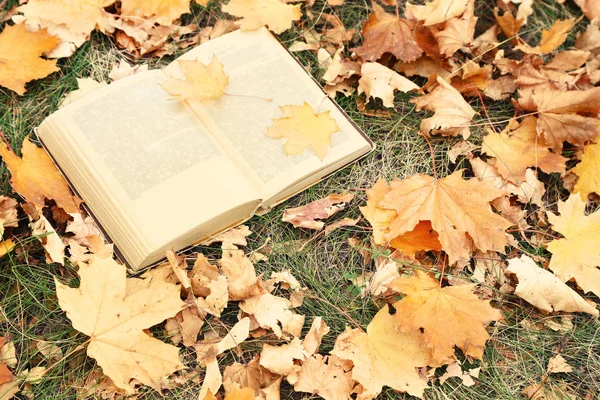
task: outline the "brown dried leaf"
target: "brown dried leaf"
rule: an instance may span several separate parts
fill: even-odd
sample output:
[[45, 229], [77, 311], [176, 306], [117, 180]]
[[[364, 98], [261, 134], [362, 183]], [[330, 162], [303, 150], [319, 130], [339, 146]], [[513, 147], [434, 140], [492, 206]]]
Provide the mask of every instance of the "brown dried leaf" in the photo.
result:
[[353, 199], [354, 195], [350, 193], [346, 193], [338, 194], [334, 193], [329, 195], [325, 198], [314, 201], [303, 206], [293, 208], [285, 210], [282, 217], [282, 221], [291, 223], [295, 227], [317, 230], [321, 230], [325, 224], [323, 221], [317, 221], [317, 219], [324, 219], [328, 218], [346, 207], [347, 203]]

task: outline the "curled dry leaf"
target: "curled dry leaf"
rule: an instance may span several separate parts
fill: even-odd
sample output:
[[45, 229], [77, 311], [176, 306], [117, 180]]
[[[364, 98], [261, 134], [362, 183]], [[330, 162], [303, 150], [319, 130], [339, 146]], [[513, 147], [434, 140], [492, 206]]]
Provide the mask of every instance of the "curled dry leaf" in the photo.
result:
[[515, 290], [515, 294], [524, 299], [541, 310], [548, 312], [564, 311], [569, 312], [584, 312], [596, 316], [600, 314], [596, 308], [587, 302], [580, 296], [550, 272], [537, 266], [535, 262], [528, 256], [522, 255], [519, 259], [515, 258], [508, 260], [509, 265], [505, 272], [517, 275], [518, 284]]
[[4, 235], [4, 227], [18, 227], [18, 219], [17, 202], [15, 199], [2, 195], [0, 197], [0, 236]]
[[215, 99], [221, 97], [224, 93], [225, 89], [229, 83], [229, 79], [224, 70], [223, 64], [214, 54], [210, 62], [207, 66], [198, 60], [178, 60], [179, 65], [185, 77], [185, 81], [172, 77], [163, 82], [161, 86], [170, 94], [181, 100], [193, 100], [202, 102]]
[[321, 230], [325, 224], [323, 221], [316, 221], [328, 218], [346, 207], [347, 203], [353, 199], [354, 195], [350, 193], [344, 193], [338, 194], [334, 193], [329, 195], [325, 198], [317, 200], [302, 206], [285, 210], [282, 217], [282, 221], [291, 223], [295, 227], [317, 230]]
[[40, 58], [41, 55], [49, 52], [57, 46], [60, 41], [55, 37], [50, 35], [45, 29], [34, 32], [29, 32], [24, 24], [10, 26], [6, 25], [0, 35], [0, 80], [0, 85], [22, 95], [26, 92], [25, 84], [30, 81], [48, 76], [50, 74], [59, 70], [56, 66], [56, 60], [47, 60]]
[[380, 393], [384, 386], [422, 398], [424, 391], [428, 386], [426, 380], [418, 374], [417, 368], [435, 364], [431, 357], [431, 351], [425, 346], [421, 332], [415, 331], [404, 333], [397, 329], [394, 315], [391, 315], [387, 305], [376, 314], [369, 324], [366, 333], [356, 329], [347, 328], [337, 339], [331, 353], [343, 360], [351, 360], [354, 364], [352, 371], [352, 378], [362, 385], [364, 389], [360, 396], [361, 400], [374, 398]]
[[247, 241], [246, 237], [252, 234], [248, 226], [244, 225], [240, 225], [240, 226], [230, 229], [213, 237], [209, 241], [202, 243], [205, 245], [210, 245], [219, 242], [224, 243], [226, 242], [238, 246], [247, 246]]
[[273, 119], [273, 124], [267, 130], [266, 135], [275, 139], [288, 138], [284, 145], [284, 149], [287, 155], [302, 155], [306, 149], [311, 148], [322, 161], [331, 147], [331, 134], [341, 131], [335, 119], [330, 116], [330, 111], [325, 111], [317, 114], [310, 105], [306, 102], [302, 106], [296, 105], [278, 106], [285, 116], [281, 118]]
[[538, 138], [536, 129], [537, 117], [531, 116], [524, 119], [519, 123], [516, 119], [511, 119], [505, 129], [500, 133], [490, 132], [483, 138], [482, 153], [497, 159], [495, 165], [499, 173], [506, 179], [516, 184], [520, 184], [526, 181], [526, 170], [530, 167], [536, 167], [547, 173], [556, 172], [564, 173], [567, 159], [558, 154], [551, 153], [545, 145]]
[[[229, 295], [229, 300], [241, 300], [257, 296], [265, 292], [261, 284], [261, 280], [256, 274], [254, 266], [248, 257], [245, 256], [243, 251], [238, 249], [233, 245], [224, 242], [222, 246], [223, 252], [222, 257], [219, 261], [223, 275], [227, 278]], [[210, 289], [206, 283], [206, 288], [210, 294]], [[213, 281], [218, 279], [218, 277], [214, 277]]]
[[455, 136], [462, 135], [466, 140], [470, 135], [470, 131], [469, 126], [475, 113], [473, 109], [464, 99], [460, 93], [443, 79], [439, 77], [436, 77], [437, 86], [427, 94], [410, 100], [417, 106], [417, 111], [425, 109], [435, 112], [434, 116], [421, 120], [421, 133], [426, 136], [432, 134], [440, 134], [444, 136]]
[[393, 305], [396, 310], [394, 317], [399, 329], [404, 332], [413, 332], [422, 330], [427, 347], [431, 349], [434, 360], [440, 363], [446, 363], [455, 359], [454, 345], [462, 350], [465, 355], [478, 359], [482, 359], [486, 341], [491, 338], [485, 329], [489, 322], [503, 319], [500, 311], [492, 307], [489, 302], [481, 300], [472, 292], [475, 285], [471, 284], [441, 288], [438, 280], [417, 269], [414, 275], [407, 277], [402, 277], [391, 283], [389, 287], [407, 296]]
[[186, 306], [180, 299], [180, 286], [157, 279], [146, 279], [136, 285], [134, 290], [127, 290], [127, 283], [126, 268], [110, 258], [95, 258], [88, 264], [80, 264], [78, 273], [81, 281], [79, 288], [71, 288], [55, 280], [59, 305], [67, 314], [75, 329], [90, 336], [87, 354], [96, 360], [106, 374], [120, 388], [131, 394], [136, 391], [130, 382], [135, 379], [146, 385], [156, 387], [163, 378], [184, 367], [179, 358], [177, 346], [168, 345], [148, 335], [143, 331], [173, 316]]
[[47, 262], [51, 263], [54, 262], [64, 265], [65, 250], [65, 246], [61, 239], [44, 215], [40, 214], [38, 220], [31, 223], [32, 231], [32, 236], [38, 238], [45, 250]]
[[222, 5], [222, 11], [243, 19], [237, 21], [242, 30], [254, 30], [259, 28], [265, 26], [278, 35], [291, 28], [293, 21], [299, 20], [302, 14], [299, 5], [295, 5], [285, 4], [278, 0], [230, 0], [229, 3]]
[[313, 355], [318, 352], [321, 342], [323, 336], [329, 333], [330, 329], [320, 316], [319, 316], [314, 319], [310, 329], [301, 343], [309, 355]]
[[385, 195], [379, 206], [386, 209], [395, 210], [397, 214], [389, 224], [385, 238], [391, 240], [414, 229], [420, 221], [430, 221], [434, 231], [438, 233], [442, 249], [448, 254], [451, 265], [461, 258], [469, 258], [474, 247], [483, 251], [494, 250], [503, 252], [507, 241], [504, 230], [513, 224], [493, 212], [490, 206], [491, 201], [504, 194], [487, 182], [476, 179], [464, 180], [460, 170], [447, 177], [439, 179], [424, 175], [416, 175], [405, 179], [391, 182], [391, 191]]
[[372, 62], [367, 62], [361, 65], [361, 77], [359, 81], [358, 94], [365, 93], [367, 98], [368, 104], [370, 97], [382, 99], [384, 107], [394, 107], [394, 90], [396, 89], [405, 93], [419, 88], [416, 84], [392, 70], [378, 63]]
[[475, 0], [432, 0], [423, 5], [406, 4], [406, 14], [409, 19], [416, 19], [422, 21], [426, 27], [427, 26], [438, 24], [447, 21], [452, 18], [461, 16], [466, 10], [470, 2]]
[[595, 295], [600, 295], [600, 249], [600, 210], [585, 216], [585, 203], [578, 194], [572, 194], [565, 202], [559, 201], [558, 206], [559, 215], [548, 212], [547, 216], [553, 230], [563, 235], [564, 238], [552, 240], [548, 245], [548, 249], [552, 254], [549, 267], [561, 281], [566, 282], [574, 278], [577, 283], [586, 293], [592, 291]]
[[587, 200], [588, 196], [593, 193], [600, 196], [600, 140], [598, 143], [585, 146], [583, 156], [580, 163], [572, 169], [572, 172], [579, 176], [574, 188], [574, 193], [579, 193], [583, 200]]
[[161, 25], [170, 25], [183, 14], [190, 12], [190, 0], [121, 0], [121, 17], [127, 19], [147, 19], [151, 18]]
[[377, 61], [386, 53], [392, 54], [400, 60], [406, 62], [411, 62], [416, 60], [423, 52], [413, 37], [413, 33], [414, 23], [407, 20], [385, 12], [385, 10], [374, 1], [372, 4], [374, 12], [370, 14], [368, 19], [363, 26], [362, 33], [364, 39], [363, 45], [355, 49], [356, 54], [366, 61]]
[[48, 155], [43, 149], [38, 147], [29, 140], [29, 136], [25, 136], [21, 150], [23, 157], [19, 157], [4, 143], [0, 143], [0, 155], [11, 172], [11, 182], [13, 189], [28, 201], [40, 208], [44, 207], [45, 199], [54, 199], [57, 205], [69, 213], [78, 213], [81, 200], [73, 196], [66, 182]]

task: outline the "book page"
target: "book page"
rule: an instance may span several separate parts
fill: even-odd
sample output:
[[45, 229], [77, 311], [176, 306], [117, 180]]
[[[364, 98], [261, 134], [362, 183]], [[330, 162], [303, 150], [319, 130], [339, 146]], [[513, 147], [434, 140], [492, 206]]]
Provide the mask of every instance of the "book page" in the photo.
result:
[[[109, 208], [117, 215], [98, 215], [101, 224], [118, 225], [119, 221], [110, 220], [120, 218], [146, 240], [148, 249], [161, 246], [205, 222], [242, 204], [258, 200], [259, 196], [236, 166], [184, 103], [170, 99], [168, 94], [156, 83], [164, 78], [160, 70], [133, 76], [97, 91], [55, 113], [52, 118], [72, 144], [64, 147], [72, 152], [63, 156], [87, 172], [67, 171], [74, 185], [94, 212], [107, 208], [102, 196], [106, 195], [114, 206]], [[61, 151], [60, 146], [54, 145], [50, 152]], [[124, 243], [132, 238], [122, 238]]]
[[[213, 133], [217, 131], [217, 139], [221, 139], [242, 170], [246, 171], [265, 199], [275, 196], [292, 182], [302, 179], [357, 152], [367, 152], [370, 145], [303, 69], [268, 31], [262, 29], [251, 32], [238, 31], [210, 41], [185, 54], [182, 59], [198, 59], [205, 63], [209, 62], [214, 54], [222, 61], [229, 80], [226, 95], [214, 100], [201, 103], [190, 101], [190, 105]], [[301, 105], [306, 101], [318, 112], [329, 110], [341, 130], [332, 135], [332, 147], [322, 162], [310, 148], [300, 155], [289, 156], [284, 153], [283, 145], [287, 139], [273, 139], [265, 135], [267, 128], [272, 125], [273, 119], [284, 117], [278, 106], [287, 105]], [[175, 61], [165, 69], [165, 75], [182, 76]]]

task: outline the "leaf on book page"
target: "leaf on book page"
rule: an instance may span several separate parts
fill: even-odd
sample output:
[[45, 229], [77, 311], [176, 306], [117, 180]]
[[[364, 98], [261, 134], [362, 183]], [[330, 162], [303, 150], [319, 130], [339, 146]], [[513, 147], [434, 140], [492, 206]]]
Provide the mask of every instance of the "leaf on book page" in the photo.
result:
[[302, 154], [306, 149], [311, 148], [322, 161], [331, 146], [331, 135], [336, 132], [340, 131], [339, 127], [334, 119], [329, 115], [331, 111], [325, 111], [317, 114], [310, 105], [305, 102], [302, 106], [296, 105], [289, 105], [279, 106], [280, 110], [284, 113], [284, 117], [273, 120], [273, 125], [267, 129], [266, 136], [278, 139], [283, 138], [288, 138], [284, 145], [284, 149], [287, 155], [293, 155]]
[[171, 77], [160, 85], [170, 94], [182, 100], [194, 100], [203, 102], [221, 97], [224, 93], [225, 89], [229, 83], [229, 79], [224, 70], [223, 64], [214, 54], [210, 62], [207, 66], [198, 60], [179, 60], [178, 62], [186, 79], [182, 80]]
[[80, 264], [78, 273], [81, 281], [79, 288], [71, 288], [55, 279], [57, 295], [60, 307], [66, 312], [75, 329], [90, 337], [87, 354], [98, 362], [104, 373], [112, 379], [116, 386], [131, 394], [135, 392], [130, 380], [135, 379], [146, 385], [157, 387], [163, 378], [184, 367], [179, 358], [179, 352], [177, 347], [169, 345], [147, 335], [144, 331], [168, 318], [172, 317], [187, 306], [180, 298], [180, 286], [158, 279], [142, 280], [142, 284], [128, 286], [128, 280], [140, 281], [134, 278], [126, 279], [126, 268], [110, 258], [95, 258], [88, 264]]
[[236, 23], [244, 30], [255, 30], [262, 26], [266, 26], [276, 34], [280, 34], [288, 29], [292, 28], [292, 22], [300, 19], [302, 14], [300, 9], [300, 5], [285, 4], [278, 0], [232, 0], [222, 6], [222, 11], [235, 16], [243, 18]]
[[130, 18], [130, 17], [147, 19], [152, 18], [161, 25], [171, 25], [175, 19], [179, 18], [182, 14], [190, 12], [190, 0], [122, 0], [121, 16], [125, 18]]
[[12, 174], [11, 183], [15, 191], [28, 201], [41, 208], [45, 205], [45, 199], [54, 199], [59, 207], [63, 208], [68, 213], [78, 213], [81, 200], [72, 194], [66, 182], [46, 152], [29, 140], [29, 136], [25, 136], [21, 150], [23, 157], [19, 157], [4, 143], [0, 143], [0, 155]]
[[321, 230], [325, 224], [323, 221], [318, 221], [329, 217], [346, 207], [347, 203], [353, 199], [354, 195], [350, 193], [343, 193], [341, 194], [333, 193], [322, 199], [314, 201], [303, 206], [292, 208], [285, 210], [282, 217], [282, 221], [291, 223], [295, 227], [317, 230]]
[[44, 53], [47, 53], [57, 46], [60, 40], [55, 37], [50, 35], [45, 29], [34, 32], [29, 32], [24, 23], [12, 26], [7, 25], [0, 34], [0, 85], [22, 95], [26, 92], [25, 84], [30, 81], [45, 77], [50, 74], [59, 70], [56, 66], [56, 60], [46, 60], [39, 57]]

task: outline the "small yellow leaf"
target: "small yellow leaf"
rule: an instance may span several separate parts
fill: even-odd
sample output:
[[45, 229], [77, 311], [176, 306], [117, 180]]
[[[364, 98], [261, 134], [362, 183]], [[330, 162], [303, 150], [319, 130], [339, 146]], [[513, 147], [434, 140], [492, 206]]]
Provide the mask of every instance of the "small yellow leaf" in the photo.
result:
[[181, 100], [194, 100], [203, 102], [221, 97], [224, 93], [225, 89], [229, 83], [229, 77], [225, 74], [222, 62], [214, 55], [207, 66], [198, 60], [179, 60], [178, 62], [186, 78], [182, 80], [171, 77], [160, 85], [170, 94]]
[[45, 60], [39, 57], [44, 53], [47, 53], [57, 46], [60, 41], [57, 37], [52, 36], [44, 29], [34, 32], [28, 32], [25, 24], [21, 24], [12, 26], [6, 25], [4, 29], [0, 34], [0, 85], [16, 92], [17, 94], [22, 95], [26, 92], [25, 85], [27, 82], [45, 77], [54, 72], [59, 70], [56, 66], [56, 60]]
[[549, 30], [542, 30], [542, 37], [538, 46], [532, 47], [526, 44], [516, 46], [515, 48], [529, 54], [546, 54], [551, 52], [558, 48], [566, 39], [570, 31], [580, 19], [571, 18], [573, 19], [559, 20], [556, 21]]
[[152, 18], [156, 18], [156, 22], [162, 25], [171, 25], [175, 19], [179, 18], [182, 14], [190, 12], [190, 0], [122, 0], [121, 3], [122, 4], [121, 15], [123, 17]]
[[330, 117], [330, 111], [325, 111], [317, 114], [310, 105], [305, 102], [302, 106], [296, 105], [287, 105], [279, 107], [286, 117], [284, 117], [273, 120], [273, 125], [268, 128], [266, 135], [273, 138], [287, 138], [284, 148], [287, 155], [292, 155], [301, 154], [308, 148], [312, 148], [318, 157], [322, 160], [327, 153], [331, 145], [331, 135], [340, 130], [335, 120]]
[[285, 4], [278, 0], [232, 0], [227, 4], [222, 5], [222, 11], [235, 16], [243, 18], [238, 22], [242, 30], [254, 30], [266, 25], [274, 33], [279, 34], [292, 27], [292, 22], [300, 19], [302, 14], [299, 5]]
[[586, 201], [590, 193], [595, 193], [600, 196], [600, 142], [597, 143], [585, 146], [583, 157], [580, 163], [572, 170], [579, 178], [574, 188], [574, 193], [579, 193], [584, 201]]
[[45, 203], [45, 199], [54, 199], [58, 206], [62, 208], [68, 213], [78, 213], [80, 200], [73, 196], [68, 185], [46, 152], [29, 140], [29, 136], [25, 136], [23, 143], [22, 151], [23, 157], [18, 157], [5, 143], [0, 143], [0, 155], [12, 174], [11, 180], [12, 188], [28, 201], [41, 208]]

